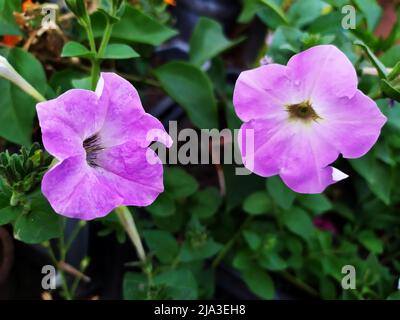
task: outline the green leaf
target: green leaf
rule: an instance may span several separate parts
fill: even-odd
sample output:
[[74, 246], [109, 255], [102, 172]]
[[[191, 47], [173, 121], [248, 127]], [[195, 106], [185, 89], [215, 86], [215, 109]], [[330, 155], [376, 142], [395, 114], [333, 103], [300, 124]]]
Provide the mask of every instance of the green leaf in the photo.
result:
[[22, 214], [16, 220], [14, 227], [14, 237], [17, 239], [29, 244], [40, 243], [47, 240], [60, 237], [62, 234], [63, 223], [61, 217], [53, 211], [46, 199], [38, 192], [31, 200], [31, 208], [30, 212]]
[[155, 73], [165, 91], [179, 104], [184, 108], [193, 124], [199, 128], [206, 129], [218, 128], [218, 117], [215, 97], [214, 96], [212, 84], [206, 74], [197, 67], [184, 62], [175, 61], [164, 65], [156, 69]]
[[146, 276], [142, 273], [137, 273], [129, 272], [124, 275], [123, 286], [123, 293], [124, 299], [129, 300], [145, 300], [147, 297], [147, 280]]
[[133, 49], [129, 46], [125, 44], [109, 44], [107, 47], [103, 58], [106, 59], [127, 59], [140, 57], [140, 55]]
[[260, 265], [268, 270], [273, 271], [277, 271], [286, 269], [288, 266], [285, 260], [276, 253], [274, 252], [269, 252], [267, 253], [263, 253], [259, 259], [259, 261]]
[[[290, 6], [288, 13], [288, 17], [292, 25], [300, 27], [304, 26], [312, 22], [321, 15], [325, 3], [320, 0], [298, 0]], [[307, 14], [303, 13], [307, 12]]]
[[231, 41], [225, 37], [222, 26], [217, 22], [211, 19], [205, 17], [201, 17], [198, 22], [193, 32], [190, 42], [190, 60], [194, 65], [200, 66], [208, 60], [229, 49], [240, 42], [242, 39]]
[[202, 260], [209, 258], [213, 256], [221, 250], [223, 246], [211, 239], [209, 239], [202, 244], [196, 246], [192, 246], [188, 241], [184, 241], [181, 249], [180, 256], [180, 260], [183, 262], [188, 262]]
[[288, 60], [294, 53], [298, 53], [301, 49], [301, 40], [304, 36], [303, 32], [297, 28], [290, 27], [286, 26], [281, 26], [276, 29], [270, 48], [269, 54], [273, 59], [276, 63], [286, 64]]
[[309, 240], [313, 235], [315, 230], [311, 219], [305, 211], [301, 209], [296, 207], [292, 207], [291, 209], [285, 212], [282, 216], [282, 220], [286, 227], [292, 232], [298, 235], [304, 239]]
[[247, 230], [245, 230], [241, 233], [243, 233], [243, 236], [251, 250], [255, 251], [259, 249], [261, 247], [262, 241], [260, 236], [255, 232]]
[[118, 17], [114, 15], [110, 14], [112, 13], [103, 8], [99, 8], [98, 7], [97, 12], [99, 12], [108, 20], [110, 24], [114, 25], [116, 23], [120, 21], [120, 17]]
[[62, 51], [61, 56], [62, 57], [74, 57], [89, 58], [87, 59], [94, 57], [94, 53], [93, 53], [83, 45], [79, 43], [74, 41], [70, 41], [65, 44]]
[[176, 240], [172, 235], [172, 234], [165, 231], [157, 230], [153, 230], [149, 231], [144, 231], [143, 233], [146, 243], [149, 248], [161, 262], [165, 264], [172, 263], [174, 259], [175, 259], [179, 252], [179, 248], [178, 244]]
[[381, 79], [380, 83], [382, 91], [384, 92], [386, 96], [390, 98], [400, 102], [400, 89], [395, 88], [390, 82], [384, 79]]
[[367, 230], [360, 232], [358, 235], [358, 239], [363, 246], [370, 251], [375, 254], [381, 254], [383, 251], [383, 244], [382, 240], [377, 237], [371, 230]]
[[214, 215], [218, 210], [222, 202], [221, 196], [217, 188], [213, 187], [209, 187], [204, 190], [197, 192], [193, 195], [193, 202], [190, 209], [192, 214], [200, 218], [208, 218]]
[[238, 18], [238, 22], [243, 23], [249, 23], [254, 17], [257, 13], [258, 9], [261, 7], [261, 3], [257, 0], [246, 0], [242, 3], [243, 7], [240, 15]]
[[382, 163], [375, 159], [373, 153], [370, 152], [361, 158], [352, 160], [351, 159], [350, 163], [357, 173], [361, 175], [367, 182], [372, 192], [381, 200], [387, 205], [391, 204], [390, 203], [390, 199], [391, 189], [393, 185], [393, 176], [390, 167]]
[[291, 207], [296, 197], [296, 193], [290, 189], [284, 184], [279, 176], [275, 176], [266, 179], [266, 183], [267, 189], [269, 194], [278, 206], [286, 210]]
[[58, 95], [69, 90], [73, 88], [72, 81], [72, 80], [81, 78], [85, 76], [85, 73], [76, 70], [74, 69], [68, 68], [57, 72], [54, 72], [49, 81], [51, 86], [56, 93]]
[[[127, 5], [124, 13], [118, 22], [114, 25], [112, 33], [112, 38], [115, 39], [133, 42], [148, 44], [156, 46], [161, 44], [177, 34], [176, 31], [160, 23], [154, 19], [146, 15], [139, 10], [134, 8], [130, 5]], [[105, 16], [99, 12], [93, 14], [91, 18], [95, 37], [99, 38], [103, 36], [105, 21]]]
[[77, 18], [85, 22], [86, 23], [88, 23], [88, 15], [86, 7], [85, 2], [84, 0], [65, 0], [65, 3], [68, 7], [74, 14]]
[[185, 198], [190, 196], [194, 194], [198, 190], [199, 186], [197, 180], [183, 169], [174, 167], [175, 168], [168, 167], [165, 168], [164, 179], [165, 189], [174, 199]]
[[380, 78], [382, 79], [386, 79], [388, 74], [388, 73], [385, 66], [383, 64], [375, 55], [369, 47], [363, 42], [359, 40], [355, 40], [354, 44], [359, 46], [362, 47], [365, 52], [369, 58], [371, 62], [376, 69]]
[[301, 205], [305, 208], [310, 210], [312, 213], [316, 214], [320, 214], [324, 212], [328, 211], [332, 209], [332, 204], [328, 198], [325, 195], [321, 194], [310, 194], [306, 195], [298, 195], [298, 200]]
[[368, 31], [373, 32], [377, 25], [379, 21], [382, 14], [382, 9], [375, 0], [353, 0], [358, 7], [364, 14], [367, 22], [368, 30]]
[[246, 270], [242, 273], [243, 279], [251, 291], [261, 298], [266, 299], [273, 299], [275, 291], [274, 284], [268, 273], [259, 267], [255, 266], [251, 269]]
[[394, 292], [387, 297], [387, 300], [400, 300], [400, 291], [395, 291], [397, 292]]
[[190, 270], [186, 269], [178, 269], [176, 270], [168, 271], [157, 275], [154, 279], [154, 285], [158, 286], [162, 286], [166, 292], [168, 298], [178, 300], [193, 300], [198, 298], [198, 286], [195, 278]]
[[336, 287], [333, 281], [329, 278], [325, 276], [322, 276], [320, 280], [320, 285], [319, 287], [320, 293], [323, 299], [331, 300], [336, 298]]
[[246, 198], [243, 205], [243, 210], [249, 214], [252, 215], [259, 215], [267, 213], [271, 211], [272, 210], [272, 206], [271, 201], [268, 197], [267, 193], [264, 191], [260, 191], [253, 193]]
[[287, 24], [289, 23], [288, 19], [285, 14], [281, 7], [277, 5], [274, 1], [270, 0], [260, 0], [261, 2], [262, 3], [267, 6], [271, 9], [280, 17], [283, 22]]
[[235, 166], [231, 165], [224, 165], [223, 168], [225, 180], [226, 190], [226, 210], [230, 211], [237, 207], [241, 205], [246, 197], [255, 191], [259, 190], [263, 187], [265, 183], [265, 179], [254, 174], [250, 175], [237, 176], [235, 170], [236, 170]]
[[390, 73], [389, 72], [388, 79], [390, 81], [395, 80], [398, 76], [399, 78], [400, 72], [400, 61], [398, 62], [397, 62]]
[[[19, 88], [10, 82], [0, 77], [0, 90], [1, 94], [0, 105], [0, 136], [12, 142], [26, 146], [30, 145], [33, 126], [33, 121], [36, 114], [35, 106], [37, 102]], [[20, 48], [0, 48], [0, 55], [4, 56], [20, 75], [24, 78], [41, 93], [45, 92], [47, 84], [45, 74], [42, 66], [38, 60], [31, 54]]]
[[380, 61], [381, 59], [382, 63], [389, 67], [394, 67], [399, 60], [400, 62], [400, 44], [397, 44], [382, 54], [382, 56], [380, 56]]
[[236, 253], [232, 262], [232, 265], [235, 269], [243, 271], [245, 270], [249, 270], [253, 268], [255, 264], [253, 257], [253, 253], [251, 251], [242, 249]]
[[73, 88], [80, 89], [91, 90], [91, 77], [83, 77], [85, 78], [78, 79], [74, 79], [71, 81], [72, 83]]
[[0, 209], [0, 226], [3, 225], [11, 223], [17, 219], [21, 212], [20, 208], [8, 206]]
[[20, 0], [0, 0], [0, 36], [7, 35], [21, 35], [21, 32], [13, 14], [13, 12], [21, 12], [21, 4]]
[[172, 215], [176, 212], [176, 208], [174, 200], [171, 198], [167, 192], [163, 192], [165, 193], [160, 194], [156, 200], [149, 206], [146, 207], [146, 210], [153, 214], [153, 215], [161, 217], [167, 217]]

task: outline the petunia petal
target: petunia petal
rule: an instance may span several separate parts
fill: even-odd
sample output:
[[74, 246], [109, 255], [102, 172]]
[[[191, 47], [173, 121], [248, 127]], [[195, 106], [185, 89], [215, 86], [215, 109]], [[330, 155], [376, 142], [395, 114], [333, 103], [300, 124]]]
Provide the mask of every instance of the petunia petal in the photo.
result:
[[[105, 171], [104, 175], [105, 181], [109, 188], [115, 190], [123, 200], [121, 204], [125, 205], [146, 206], [152, 203], [164, 189], [163, 182], [163, 167], [160, 160], [150, 148], [144, 148], [136, 143], [128, 143], [108, 148], [98, 156], [98, 163]], [[157, 161], [150, 162], [150, 159]]]
[[239, 134], [239, 145], [241, 149], [244, 166], [251, 171], [261, 176], [268, 177], [278, 174], [281, 166], [281, 157], [286, 151], [293, 135], [295, 134], [287, 124], [285, 124], [286, 120], [278, 121], [274, 119], [261, 119], [257, 120], [253, 120], [243, 124]]
[[104, 174], [104, 170], [100, 168], [90, 168], [87, 164], [84, 156], [76, 156], [65, 160], [46, 173], [42, 181], [42, 191], [55, 211], [60, 214], [68, 217], [89, 220], [104, 216], [110, 212], [117, 206], [121, 204], [124, 200], [114, 190], [109, 187], [105, 181]]
[[242, 72], [237, 81], [235, 87], [233, 101], [236, 113], [242, 121], [248, 121], [253, 119], [274, 118], [281, 118], [286, 116], [285, 107], [291, 100], [289, 95], [291, 83], [286, 74], [286, 66], [275, 64], [263, 66], [258, 68]]
[[294, 82], [295, 88], [298, 96], [297, 99], [299, 103], [310, 98], [311, 102], [315, 99], [319, 99], [320, 95], [328, 94], [339, 97], [347, 97], [351, 98], [355, 93], [357, 89], [357, 83], [358, 81], [356, 72], [352, 64], [346, 56], [346, 55], [333, 45], [318, 45], [293, 56], [289, 61], [287, 65], [289, 78]]
[[355, 158], [360, 157], [369, 151], [376, 142], [380, 134], [381, 129], [386, 122], [386, 118], [381, 112], [375, 102], [370, 98], [357, 89], [356, 93], [351, 99], [344, 97], [335, 99], [330, 96], [326, 96], [322, 101], [318, 102], [323, 110], [323, 116], [326, 120], [322, 121], [318, 132], [346, 158]]
[[329, 166], [324, 168], [304, 168], [304, 172], [292, 171], [286, 171], [281, 173], [281, 177], [285, 184], [294, 191], [299, 193], [312, 194], [322, 193], [328, 186], [344, 179], [348, 177], [348, 176], [334, 167]]
[[86, 90], [74, 89], [67, 92], [55, 99], [37, 104], [37, 112], [42, 133], [43, 142], [47, 151], [60, 160], [83, 153], [82, 142], [87, 138], [97, 132], [103, 123], [105, 110], [102, 106], [98, 104], [97, 97], [93, 92]]
[[[108, 147], [135, 141], [140, 143], [143, 147], [147, 146], [153, 141], [157, 140], [168, 146], [172, 145], [172, 141], [159, 120], [149, 114], [145, 113], [138, 93], [131, 83], [119, 76], [113, 73], [102, 73], [96, 92], [100, 100], [100, 104], [108, 106], [107, 112], [103, 126], [100, 132], [101, 140], [104, 145]], [[153, 139], [151, 142], [149, 137]]]
[[[242, 143], [241, 144], [241, 150], [246, 168], [261, 176], [267, 177], [280, 174], [285, 183], [295, 191], [303, 193], [317, 193], [321, 192], [329, 185], [343, 178], [334, 171], [328, 165], [336, 160], [339, 154], [337, 150], [329, 141], [327, 142], [323, 136], [319, 136], [316, 129], [319, 125], [317, 122], [305, 127], [303, 123], [296, 124], [284, 120], [280, 122], [275, 120], [267, 119], [261, 120], [253, 120], [242, 125], [241, 132]], [[248, 144], [252, 144], [254, 138], [254, 148], [248, 147]]]
[[344, 178], [337, 169], [333, 170], [334, 168], [327, 166], [338, 158], [339, 152], [328, 142], [322, 137], [318, 135], [315, 129], [319, 124], [314, 124], [307, 127], [299, 126], [297, 132], [292, 138], [285, 153], [281, 155], [280, 170], [279, 174], [284, 182], [293, 190], [300, 193], [320, 193], [324, 191], [326, 187]]

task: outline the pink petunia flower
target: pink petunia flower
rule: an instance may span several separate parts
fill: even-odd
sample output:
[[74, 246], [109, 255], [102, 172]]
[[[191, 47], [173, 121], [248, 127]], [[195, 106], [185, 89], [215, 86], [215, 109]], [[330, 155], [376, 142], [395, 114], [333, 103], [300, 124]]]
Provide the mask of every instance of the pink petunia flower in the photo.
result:
[[76, 89], [70, 90], [53, 100], [37, 104], [37, 109], [44, 145], [48, 152], [60, 162], [43, 176], [42, 191], [55, 211], [63, 216], [88, 220], [104, 216], [118, 206], [125, 205], [146, 206], [152, 203], [163, 190], [163, 168], [161, 162], [151, 163], [147, 159], [150, 154], [153, 159], [157, 157], [149, 147], [151, 142], [150, 131], [159, 133], [157, 139], [168, 147], [172, 145], [172, 140], [158, 120], [144, 111], [137, 90], [128, 82], [114, 73], [102, 73], [95, 92], [86, 90]]
[[243, 72], [237, 81], [234, 93], [234, 103], [236, 112], [240, 119], [245, 122], [242, 126], [241, 138], [244, 145], [249, 134], [254, 135], [254, 148], [250, 152], [242, 146], [242, 155], [245, 166], [257, 175], [268, 177], [279, 174], [287, 186], [299, 193], [320, 193], [328, 186], [347, 177], [344, 173], [328, 165], [337, 159], [340, 153], [346, 158], [354, 158], [361, 157], [376, 143], [386, 119], [374, 101], [357, 89], [357, 76], [353, 65], [341, 51], [332, 45], [322, 45], [311, 48], [292, 57], [286, 65], [271, 64]]

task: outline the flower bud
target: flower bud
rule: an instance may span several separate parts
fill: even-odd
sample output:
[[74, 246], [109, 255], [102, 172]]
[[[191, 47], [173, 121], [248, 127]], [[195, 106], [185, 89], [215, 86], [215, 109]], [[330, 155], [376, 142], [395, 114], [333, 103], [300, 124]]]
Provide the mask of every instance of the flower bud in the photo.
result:
[[8, 80], [16, 85], [28, 94], [34, 98], [38, 101], [41, 102], [46, 100], [41, 94], [18, 73], [8, 61], [7, 59], [0, 55], [0, 77], [2, 77]]

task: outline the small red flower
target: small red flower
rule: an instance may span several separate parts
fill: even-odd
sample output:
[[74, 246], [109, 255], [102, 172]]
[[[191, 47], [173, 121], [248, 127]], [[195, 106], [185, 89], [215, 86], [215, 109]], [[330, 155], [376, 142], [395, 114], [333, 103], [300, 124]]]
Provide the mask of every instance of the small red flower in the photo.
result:
[[5, 35], [2, 40], [1, 43], [6, 46], [10, 47], [14, 47], [21, 41], [22, 37], [13, 35]]
[[164, 4], [165, 3], [169, 5], [175, 6], [176, 4], [176, 0], [164, 0]]

